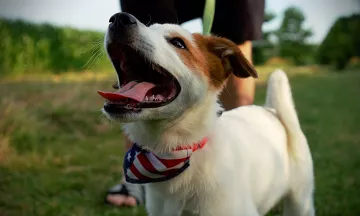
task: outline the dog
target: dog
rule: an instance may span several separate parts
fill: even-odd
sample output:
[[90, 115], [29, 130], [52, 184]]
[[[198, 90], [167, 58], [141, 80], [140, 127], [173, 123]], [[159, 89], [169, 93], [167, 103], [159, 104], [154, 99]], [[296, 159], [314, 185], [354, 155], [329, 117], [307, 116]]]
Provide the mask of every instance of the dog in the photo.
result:
[[117, 73], [118, 80], [117, 91], [99, 91], [100, 95], [106, 99], [102, 111], [110, 119], [122, 123], [125, 132], [134, 145], [124, 157], [124, 168], [126, 180], [135, 184], [146, 184], [146, 210], [150, 216], [179, 216], [184, 214], [206, 216], [233, 216], [237, 215], [252, 216], [264, 215], [280, 202], [284, 201], [283, 212], [285, 216], [315, 216], [313, 196], [314, 192], [314, 178], [312, 158], [308, 144], [299, 122], [287, 76], [282, 70], [277, 70], [270, 75], [268, 82], [266, 101], [264, 106], [248, 105], [224, 112], [217, 100], [223, 90], [229, 75], [233, 74], [239, 78], [257, 77], [257, 72], [241, 53], [236, 44], [225, 38], [190, 33], [178, 25], [172, 24], [154, 24], [147, 27], [129, 13], [118, 13], [110, 18], [110, 23], [105, 36], [105, 49]]

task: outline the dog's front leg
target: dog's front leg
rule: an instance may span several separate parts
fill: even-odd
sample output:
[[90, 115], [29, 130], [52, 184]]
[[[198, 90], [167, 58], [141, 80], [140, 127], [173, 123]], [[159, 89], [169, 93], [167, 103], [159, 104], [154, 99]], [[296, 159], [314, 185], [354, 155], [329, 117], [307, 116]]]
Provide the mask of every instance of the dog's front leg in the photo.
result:
[[233, 197], [233, 199], [226, 199], [231, 197], [232, 196], [227, 196], [227, 198], [202, 201], [200, 204], [200, 216], [218, 216], [222, 215], [231, 216], [260, 216], [260, 215], [256, 207], [253, 202], [249, 199], [248, 199], [241, 197]]
[[230, 206], [227, 208], [220, 208], [214, 207], [216, 208], [210, 207], [208, 207], [208, 208], [201, 211], [199, 215], [202, 216], [217, 216], [221, 215], [232, 216], [240, 216], [238, 215], [247, 216], [261, 216], [255, 208], [244, 208], [246, 209], [239, 207], [241, 208], [234, 206]]
[[147, 201], [146, 208], [149, 216], [181, 216], [183, 208], [183, 206], [180, 202], [172, 201], [168, 199], [160, 199], [152, 197], [151, 196], [151, 200], [147, 199]]
[[246, 210], [242, 209], [237, 209], [233, 207], [227, 208], [207, 207], [209, 208], [201, 210], [199, 216], [218, 216], [222, 215], [231, 216], [260, 216], [260, 214], [255, 210], [257, 209], [248, 209]]
[[181, 216], [183, 209], [184, 204], [178, 200], [175, 199], [171, 197], [167, 197], [154, 191], [148, 190], [146, 192], [146, 209], [149, 216]]

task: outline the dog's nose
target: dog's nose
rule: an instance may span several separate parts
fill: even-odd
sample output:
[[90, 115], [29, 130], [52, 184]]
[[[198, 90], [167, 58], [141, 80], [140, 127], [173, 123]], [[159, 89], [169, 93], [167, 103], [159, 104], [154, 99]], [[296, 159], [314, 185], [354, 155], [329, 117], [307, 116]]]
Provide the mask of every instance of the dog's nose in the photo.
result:
[[127, 13], [123, 12], [124, 13], [117, 13], [112, 16], [109, 21], [110, 23], [110, 27], [112, 30], [116, 30], [121, 29], [127, 26], [134, 25], [137, 23], [136, 19], [131, 15]]

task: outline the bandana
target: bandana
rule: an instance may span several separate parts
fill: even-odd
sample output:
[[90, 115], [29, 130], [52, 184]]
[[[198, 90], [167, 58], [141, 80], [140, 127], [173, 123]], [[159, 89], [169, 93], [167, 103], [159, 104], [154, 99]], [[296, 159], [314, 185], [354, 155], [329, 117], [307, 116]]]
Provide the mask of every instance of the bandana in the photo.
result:
[[135, 184], [139, 184], [157, 182], [165, 181], [173, 178], [177, 176], [186, 170], [190, 165], [190, 158], [193, 152], [204, 147], [207, 142], [207, 138], [205, 138], [201, 141], [191, 146], [185, 147], [181, 147], [177, 148], [171, 152], [167, 153], [163, 153], [155, 154], [152, 152], [144, 149], [140, 146], [134, 143], [131, 149], [127, 152], [125, 156], [123, 165], [126, 181]]

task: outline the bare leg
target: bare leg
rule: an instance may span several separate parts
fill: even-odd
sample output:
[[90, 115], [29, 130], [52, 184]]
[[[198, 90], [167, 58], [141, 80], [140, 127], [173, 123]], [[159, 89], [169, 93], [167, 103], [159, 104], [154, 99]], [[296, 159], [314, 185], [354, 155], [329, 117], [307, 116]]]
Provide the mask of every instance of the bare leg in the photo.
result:
[[[226, 86], [221, 95], [220, 99], [225, 109], [228, 110], [233, 109], [237, 107], [245, 105], [249, 105], [253, 103], [255, 91], [255, 80], [251, 77], [245, 79], [241, 79], [233, 75], [231, 75]], [[242, 44], [238, 46], [242, 52], [245, 57], [252, 63], [252, 45], [251, 41], [247, 41]]]
[[[108, 194], [106, 198], [109, 203], [116, 206], [126, 206], [135, 207], [137, 204], [135, 197], [131, 196], [127, 196], [119, 194]], [[125, 152], [129, 150], [127, 149], [130, 149], [132, 145], [131, 141], [124, 135], [124, 148]], [[123, 177], [121, 180], [120, 184], [122, 184], [125, 182], [125, 178]], [[133, 186], [137, 187], [141, 187], [142, 186], [136, 185]]]

